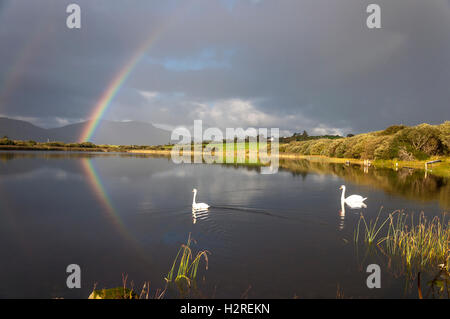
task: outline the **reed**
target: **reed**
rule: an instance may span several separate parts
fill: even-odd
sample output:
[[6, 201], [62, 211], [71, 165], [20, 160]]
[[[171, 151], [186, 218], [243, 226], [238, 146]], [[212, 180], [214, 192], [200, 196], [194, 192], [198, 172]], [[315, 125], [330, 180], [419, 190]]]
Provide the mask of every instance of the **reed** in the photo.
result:
[[[364, 225], [363, 229], [364, 235], [364, 242], [370, 245], [376, 241], [376, 245], [387, 255], [400, 257], [401, 259], [410, 270], [412, 266], [417, 266], [421, 269], [427, 266], [440, 264], [448, 267], [450, 231], [450, 223], [443, 214], [442, 220], [436, 216], [429, 221], [422, 212], [416, 222], [413, 215], [409, 216], [399, 211], [395, 211], [388, 216], [379, 227], [379, 213], [374, 222], [367, 223], [362, 213], [356, 229], [354, 238], [356, 243], [359, 243], [361, 221]], [[381, 237], [377, 240], [379, 234], [387, 223], [387, 234]]]
[[[172, 283], [176, 283], [181, 292], [184, 292], [184, 287], [191, 288], [195, 283], [197, 275], [200, 262], [203, 258], [205, 262], [205, 269], [208, 269], [208, 250], [199, 251], [195, 256], [192, 251], [191, 246], [192, 240], [190, 234], [188, 240], [186, 244], [182, 244], [178, 252], [170, 270], [168, 274], [165, 278], [167, 284]], [[178, 266], [177, 272], [175, 271]]]
[[208, 256], [209, 252], [206, 250], [201, 251], [194, 255], [191, 248], [192, 241], [190, 233], [186, 244], [182, 244], [179, 250], [168, 274], [165, 278], [166, 284], [164, 289], [157, 289], [154, 296], [150, 295], [150, 282], [145, 282], [139, 295], [135, 291], [134, 283], [132, 280], [130, 289], [127, 284], [128, 275], [122, 274], [122, 280], [123, 286], [114, 288], [97, 290], [95, 285], [89, 299], [159, 299], [163, 299], [166, 295], [170, 283], [174, 283], [176, 284], [181, 297], [186, 297], [192, 287], [196, 288], [195, 282], [199, 267], [200, 262], [202, 258], [205, 260], [205, 269], [208, 270]]
[[380, 210], [375, 220], [375, 221], [370, 220], [368, 224], [365, 219], [363, 214], [361, 212], [360, 218], [358, 222], [357, 227], [354, 238], [357, 243], [359, 240], [360, 228], [361, 220], [364, 224], [364, 242], [368, 243], [370, 245], [374, 243], [378, 235], [388, 221], [389, 217], [384, 220], [385, 221], [380, 224], [382, 225], [378, 225], [380, 216], [382, 209], [381, 207]]
[[409, 268], [415, 264], [421, 267], [429, 265], [447, 264], [449, 250], [450, 228], [450, 222], [446, 221], [445, 214], [442, 220], [438, 217], [428, 220], [423, 213], [420, 213], [417, 223], [414, 222], [414, 216], [411, 217], [408, 223], [408, 215], [402, 214], [398, 214], [395, 219], [391, 214], [389, 217], [390, 222], [387, 236], [380, 242], [385, 248], [387, 253], [394, 256], [400, 256]]

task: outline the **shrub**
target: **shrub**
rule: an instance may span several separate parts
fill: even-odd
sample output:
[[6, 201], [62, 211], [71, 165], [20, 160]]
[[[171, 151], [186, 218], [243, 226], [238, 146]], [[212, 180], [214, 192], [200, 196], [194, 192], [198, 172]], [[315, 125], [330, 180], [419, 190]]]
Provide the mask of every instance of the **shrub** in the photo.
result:
[[407, 151], [406, 148], [403, 147], [399, 150], [398, 155], [399, 160], [406, 161], [413, 161], [415, 159], [414, 155]]
[[88, 148], [93, 148], [97, 147], [94, 143], [88, 142], [82, 142], [84, 143], [79, 143], [79, 147]]
[[306, 141], [302, 141], [292, 142], [282, 148], [282, 151], [297, 153], [305, 155], [323, 155], [331, 157], [343, 158], [372, 159], [389, 159], [400, 158], [404, 160], [412, 160], [416, 159], [423, 160], [427, 159], [431, 156], [445, 155], [450, 153], [450, 122], [448, 121], [438, 126], [423, 124], [413, 127], [409, 127], [402, 125], [395, 125], [390, 127], [383, 131], [357, 135], [345, 138], [335, 139], [313, 139]]
[[339, 158], [343, 158], [344, 157], [345, 149], [346, 146], [343, 140], [336, 146], [334, 154], [334, 156]]
[[66, 146], [65, 145], [65, 143], [56, 141], [52, 141], [54, 142], [48, 142], [44, 144], [47, 146], [62, 147]]
[[331, 143], [331, 140], [316, 140], [315, 143], [312, 143], [309, 149], [310, 154], [313, 155], [322, 155], [322, 153], [327, 146]]
[[11, 140], [6, 136], [0, 139], [0, 145], [15, 145], [15, 142], [12, 140]]
[[400, 125], [393, 125], [378, 133], [381, 135], [393, 135], [407, 127], [408, 126]]
[[443, 146], [443, 150], [444, 154], [449, 154], [450, 152], [450, 121], [446, 121], [446, 122], [438, 126], [439, 132], [439, 138], [441, 141]]

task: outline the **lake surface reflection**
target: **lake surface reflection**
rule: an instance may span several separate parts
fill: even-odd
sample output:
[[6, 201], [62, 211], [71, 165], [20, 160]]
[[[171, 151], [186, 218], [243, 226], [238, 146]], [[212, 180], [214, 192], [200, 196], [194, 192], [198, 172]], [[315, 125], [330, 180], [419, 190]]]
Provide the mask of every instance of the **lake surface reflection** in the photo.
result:
[[[353, 234], [361, 212], [368, 218], [375, 218], [381, 208], [385, 214], [399, 209], [417, 214], [423, 211], [427, 216], [441, 215], [450, 208], [450, 185], [448, 179], [409, 170], [364, 169], [358, 166], [309, 162], [305, 160], [281, 160], [279, 174], [262, 175], [258, 166], [190, 164], [175, 165], [169, 158], [121, 154], [54, 153], [49, 152], [0, 152], [0, 288], [0, 297], [87, 298], [96, 283], [98, 288], [121, 286], [123, 273], [139, 287], [146, 281], [150, 281], [152, 289], [161, 288], [181, 243], [185, 243], [190, 233], [197, 243], [194, 248], [211, 251], [208, 270], [200, 273], [205, 279], [201, 290], [205, 297], [238, 298], [247, 290], [249, 298], [335, 298], [338, 290], [346, 297], [392, 298], [417, 297], [417, 289], [403, 277], [391, 269], [379, 255], [360, 256], [355, 250]], [[367, 208], [355, 210], [341, 208], [339, 187], [344, 183], [347, 187], [347, 194], [360, 194], [367, 198]], [[379, 263], [382, 269], [382, 289], [367, 289], [365, 267], [371, 263]], [[80, 265], [82, 272], [82, 288], [69, 290], [66, 286], [66, 266], [74, 263]], [[210, 211], [191, 214], [192, 190], [198, 188], [197, 200], [211, 205]]]

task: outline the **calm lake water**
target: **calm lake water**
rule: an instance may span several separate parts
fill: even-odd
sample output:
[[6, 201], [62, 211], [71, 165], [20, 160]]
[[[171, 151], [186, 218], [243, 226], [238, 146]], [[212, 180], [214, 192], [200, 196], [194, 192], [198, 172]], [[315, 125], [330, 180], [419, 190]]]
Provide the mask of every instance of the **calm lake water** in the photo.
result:
[[[346, 297], [361, 298], [392, 298], [417, 297], [417, 288], [379, 254], [365, 254], [361, 246], [357, 253], [352, 238], [361, 210], [367, 218], [375, 218], [381, 208], [384, 215], [398, 209], [417, 214], [423, 211], [428, 216], [440, 215], [450, 209], [450, 180], [429, 175], [425, 178], [423, 171], [404, 170], [376, 170], [371, 168], [365, 173], [362, 167], [313, 163], [304, 160], [282, 161], [279, 173], [272, 175], [262, 175], [258, 167], [227, 165], [187, 164], [175, 165], [170, 159], [136, 155], [27, 152], [0, 152], [0, 297], [39, 298], [87, 298], [95, 284], [100, 288], [122, 286], [122, 274], [128, 274], [128, 280], [140, 288], [145, 281], [150, 281], [152, 290], [164, 287], [164, 277], [168, 272], [181, 244], [186, 242], [189, 234], [196, 240], [195, 250], [209, 250], [209, 270], [201, 270], [203, 296], [213, 298], [239, 298], [247, 291], [248, 298], [335, 298], [338, 290]], [[343, 184], [347, 185], [347, 195], [358, 194], [368, 197], [366, 209], [341, 211], [339, 186]], [[82, 289], [68, 289], [66, 285], [66, 266], [74, 263], [80, 265], [82, 273]], [[372, 263], [380, 264], [382, 289], [367, 289], [365, 268]], [[198, 189], [197, 200], [212, 205], [208, 213], [193, 217], [191, 209], [193, 187]]]

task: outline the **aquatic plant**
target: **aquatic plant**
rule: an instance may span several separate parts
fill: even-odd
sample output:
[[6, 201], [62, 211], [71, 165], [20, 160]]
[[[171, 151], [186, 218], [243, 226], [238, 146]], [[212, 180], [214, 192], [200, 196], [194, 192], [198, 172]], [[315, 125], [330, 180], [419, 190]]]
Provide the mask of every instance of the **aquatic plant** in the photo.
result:
[[[361, 221], [363, 222], [364, 242], [368, 244], [376, 243], [377, 247], [386, 255], [393, 257], [400, 257], [409, 270], [415, 265], [421, 269], [431, 265], [448, 265], [450, 230], [450, 222], [446, 220], [444, 213], [442, 220], [437, 216], [429, 221], [422, 212], [416, 224], [414, 221], [414, 215], [410, 217], [400, 211], [395, 211], [388, 216], [380, 226], [378, 226], [380, 213], [377, 217], [375, 221], [367, 223], [362, 213], [356, 229], [354, 239], [356, 244], [359, 242]], [[377, 240], [378, 235], [388, 222], [388, 226], [387, 234]]]
[[381, 207], [380, 210], [374, 222], [371, 219], [368, 224], [365, 219], [363, 214], [361, 212], [360, 218], [358, 222], [357, 227], [355, 234], [355, 242], [359, 242], [360, 226], [362, 220], [364, 224], [364, 242], [368, 243], [370, 245], [374, 242], [378, 235], [381, 230], [390, 218], [386, 218], [384, 222], [379, 226], [378, 225], [379, 219], [382, 209]]
[[[177, 287], [181, 297], [185, 297], [191, 288], [196, 288], [195, 282], [197, 275], [200, 262], [202, 258], [205, 260], [205, 269], [208, 270], [208, 256], [209, 252], [206, 250], [201, 251], [194, 255], [191, 248], [192, 239], [191, 239], [190, 233], [186, 244], [182, 244], [176, 256], [168, 275], [165, 277], [166, 285], [164, 289], [157, 289], [153, 297], [150, 294], [150, 282], [145, 282], [139, 296], [135, 291], [134, 283], [132, 281], [129, 289], [127, 283], [128, 275], [122, 275], [123, 286], [109, 289], [96, 289], [96, 284], [88, 299], [150, 299], [148, 298], [160, 299], [164, 298], [169, 287], [169, 284], [175, 283]], [[175, 271], [178, 265], [177, 273]]]
[[134, 282], [132, 280], [130, 288], [128, 288], [127, 279], [128, 281], [128, 275], [122, 274], [122, 281], [123, 285], [120, 287], [105, 289], [96, 289], [96, 284], [95, 284], [92, 292], [87, 299], [147, 299], [151, 298], [160, 299], [161, 293], [160, 289], [157, 290], [154, 297], [149, 295], [150, 291], [150, 282], [145, 282], [141, 291], [139, 295], [135, 292]]
[[424, 297], [422, 292], [421, 281], [421, 275], [419, 271], [418, 275], [418, 294], [420, 299], [428, 298], [431, 294], [432, 299], [439, 298], [446, 298], [450, 299], [450, 276], [448, 260], [447, 258], [447, 263], [439, 265], [439, 270], [432, 280], [427, 283], [429, 287]]
[[[190, 234], [188, 240], [186, 244], [182, 244], [177, 254], [170, 270], [168, 274], [165, 278], [167, 284], [174, 282], [178, 286], [180, 293], [184, 294], [185, 288], [189, 289], [195, 285], [195, 281], [197, 276], [198, 269], [201, 259], [203, 258], [205, 262], [205, 269], [208, 269], [208, 250], [199, 251], [195, 256], [192, 251], [191, 246], [192, 240]], [[175, 272], [177, 265], [178, 263], [178, 270]]]
[[436, 216], [432, 220], [428, 221], [424, 214], [420, 213], [418, 221], [415, 225], [413, 215], [410, 219], [410, 223], [408, 223], [408, 215], [404, 214], [397, 214], [396, 218], [392, 215], [389, 216], [388, 234], [378, 243], [383, 245], [387, 253], [393, 256], [400, 256], [409, 268], [415, 264], [421, 267], [429, 265], [445, 264], [448, 260], [450, 233], [450, 222], [445, 220], [445, 215], [443, 215], [443, 220]]
[[138, 299], [139, 296], [132, 290], [127, 288], [120, 287], [116, 287], [116, 288], [105, 289], [93, 290], [88, 299]]

